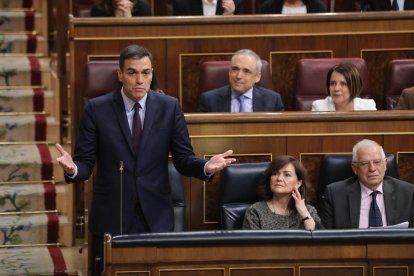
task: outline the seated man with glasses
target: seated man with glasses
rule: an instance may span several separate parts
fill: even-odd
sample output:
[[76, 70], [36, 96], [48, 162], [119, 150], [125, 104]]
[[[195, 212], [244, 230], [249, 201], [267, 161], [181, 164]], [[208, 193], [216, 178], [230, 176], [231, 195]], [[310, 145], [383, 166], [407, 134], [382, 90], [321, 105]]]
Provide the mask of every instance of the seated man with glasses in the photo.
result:
[[386, 167], [386, 157], [383, 149], [379, 144], [371, 140], [365, 139], [360, 141], [353, 147], [352, 158], [352, 169], [356, 175], [345, 180], [333, 183], [327, 186], [325, 195], [322, 200], [319, 213], [324, 227], [328, 229], [341, 229], [360, 228], [381, 227], [395, 225], [409, 222], [409, 227], [414, 227], [414, 185], [404, 181], [385, 175]]

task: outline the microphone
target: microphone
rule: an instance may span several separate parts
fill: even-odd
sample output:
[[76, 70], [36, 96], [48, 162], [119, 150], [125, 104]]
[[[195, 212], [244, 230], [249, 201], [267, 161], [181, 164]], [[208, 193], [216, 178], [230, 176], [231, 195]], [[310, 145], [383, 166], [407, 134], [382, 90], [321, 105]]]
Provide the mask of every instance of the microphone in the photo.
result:
[[120, 179], [120, 235], [124, 234], [123, 233], [123, 174], [124, 166], [123, 161], [120, 161], [119, 165]]

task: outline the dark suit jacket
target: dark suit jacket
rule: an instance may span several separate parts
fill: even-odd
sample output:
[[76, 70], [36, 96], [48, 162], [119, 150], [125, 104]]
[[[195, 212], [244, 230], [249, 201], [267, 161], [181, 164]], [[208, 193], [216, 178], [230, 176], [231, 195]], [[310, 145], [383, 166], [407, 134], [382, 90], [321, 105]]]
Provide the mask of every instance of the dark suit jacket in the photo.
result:
[[185, 120], [182, 111], [176, 98], [161, 94], [150, 90], [147, 99], [144, 125], [137, 157], [133, 151], [131, 134], [121, 93], [117, 91], [89, 100], [82, 114], [73, 158], [78, 168], [78, 173], [75, 179], [65, 179], [71, 182], [83, 181], [89, 178], [96, 162], [96, 175], [93, 187], [93, 193], [92, 206], [90, 214], [90, 231], [98, 236], [108, 232], [114, 235], [120, 233], [120, 195], [121, 177], [119, 165], [122, 160], [125, 168], [122, 175], [123, 197], [123, 234], [137, 232], [136, 207], [140, 204], [151, 232], [160, 232], [173, 231], [174, 225], [174, 218], [168, 172], [168, 157], [170, 151], [174, 164], [179, 172], [185, 175], [205, 179], [204, 170], [205, 161], [194, 156]]
[[[391, 10], [392, 8], [391, 1], [389, 0], [362, 0], [361, 3], [361, 10], [364, 11], [384, 11]], [[405, 0], [404, 5], [404, 10], [413, 10], [414, 8], [414, 0]]]
[[[199, 112], [231, 112], [231, 89], [229, 85], [219, 88], [204, 92], [201, 94], [198, 109]], [[280, 94], [271, 90], [258, 86], [254, 86], [253, 91], [253, 112], [261, 112], [284, 111], [284, 106]]]
[[[132, 11], [132, 16], [151, 16], [151, 9], [149, 3], [145, 0], [137, 0], [137, 1]], [[94, 17], [109, 17], [114, 16], [114, 11], [111, 15], [111, 13], [107, 13], [100, 5], [93, 5], [91, 9], [91, 16]]]
[[[319, 214], [323, 224], [328, 229], [343, 229], [358, 228], [359, 224], [361, 193], [360, 185], [357, 177], [354, 176], [343, 181], [337, 182], [327, 185], [325, 197], [321, 203]], [[387, 225], [393, 225], [408, 221], [410, 227], [414, 227], [414, 185], [385, 175], [383, 185], [384, 201], [387, 220]]]
[[[259, 13], [262, 14], [281, 14], [284, 2], [283, 0], [267, 0], [260, 6]], [[327, 12], [327, 9], [324, 3], [323, 3], [319, 0], [305, 0], [303, 1], [307, 8], [307, 13], [322, 13]]]
[[414, 87], [410, 87], [403, 90], [396, 107], [397, 110], [414, 109]]
[[[173, 15], [176, 16], [184, 16], [199, 15], [203, 15], [203, 9], [202, 0], [173, 0]], [[242, 7], [241, 0], [233, 0], [235, 5], [235, 9], [234, 14], [239, 14], [241, 13]], [[216, 11], [216, 15], [222, 15], [224, 11], [223, 7], [222, 6], [222, 0], [218, 0], [217, 3]]]

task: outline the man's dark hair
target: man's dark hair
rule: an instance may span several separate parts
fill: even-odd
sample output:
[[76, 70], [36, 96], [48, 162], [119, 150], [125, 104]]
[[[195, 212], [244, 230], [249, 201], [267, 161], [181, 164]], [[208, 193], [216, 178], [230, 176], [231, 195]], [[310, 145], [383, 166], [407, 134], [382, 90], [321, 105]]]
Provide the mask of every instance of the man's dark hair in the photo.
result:
[[152, 55], [149, 50], [142, 46], [138, 45], [130, 45], [125, 48], [124, 48], [120, 54], [119, 61], [119, 66], [122, 71], [124, 66], [124, 61], [128, 59], [141, 59], [145, 57], [149, 57], [151, 64], [152, 67], [153, 63], [153, 59]]

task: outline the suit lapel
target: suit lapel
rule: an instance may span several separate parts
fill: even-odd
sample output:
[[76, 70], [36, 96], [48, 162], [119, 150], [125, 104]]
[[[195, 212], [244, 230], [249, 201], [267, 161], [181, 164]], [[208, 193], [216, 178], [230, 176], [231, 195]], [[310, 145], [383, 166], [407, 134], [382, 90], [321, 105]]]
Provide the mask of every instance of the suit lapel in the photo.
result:
[[194, 11], [195, 14], [192, 15], [203, 15], [203, 10], [202, 1], [190, 1], [191, 5], [192, 5], [191, 10]]
[[360, 210], [361, 196], [361, 192], [358, 180], [357, 180], [352, 183], [352, 184], [348, 186], [348, 198], [349, 210], [350, 210], [349, 214], [350, 218], [351, 228], [358, 228], [359, 226]]
[[383, 186], [383, 193], [386, 216], [387, 221], [387, 225], [392, 225], [396, 224], [395, 219], [398, 215], [397, 211], [398, 207], [396, 206], [397, 202], [396, 190], [393, 183], [391, 181], [387, 180], [384, 177]]
[[253, 99], [252, 97], [253, 112], [256, 112], [260, 110], [264, 110], [262, 94], [258, 93], [260, 92], [254, 85], [253, 90]]
[[220, 101], [216, 104], [218, 104], [217, 109], [220, 112], [231, 112], [231, 91], [230, 86], [227, 86], [227, 89], [222, 91], [220, 94]]
[[143, 149], [144, 145], [148, 145], [148, 141], [150, 137], [151, 130], [154, 124], [154, 120], [156, 120], [157, 116], [156, 117], [157, 110], [161, 110], [161, 107], [160, 107], [158, 102], [154, 99], [154, 94], [152, 93], [157, 93], [150, 90], [147, 97], [146, 104], [145, 117], [143, 130], [141, 139], [139, 147], [138, 153], [141, 153]]
[[[121, 131], [132, 153], [134, 153], [132, 142], [131, 133], [126, 115], [125, 107], [120, 90], [118, 89], [114, 95], [114, 108], [117, 118], [119, 124], [121, 129]], [[110, 135], [112, 134], [107, 134]]]

